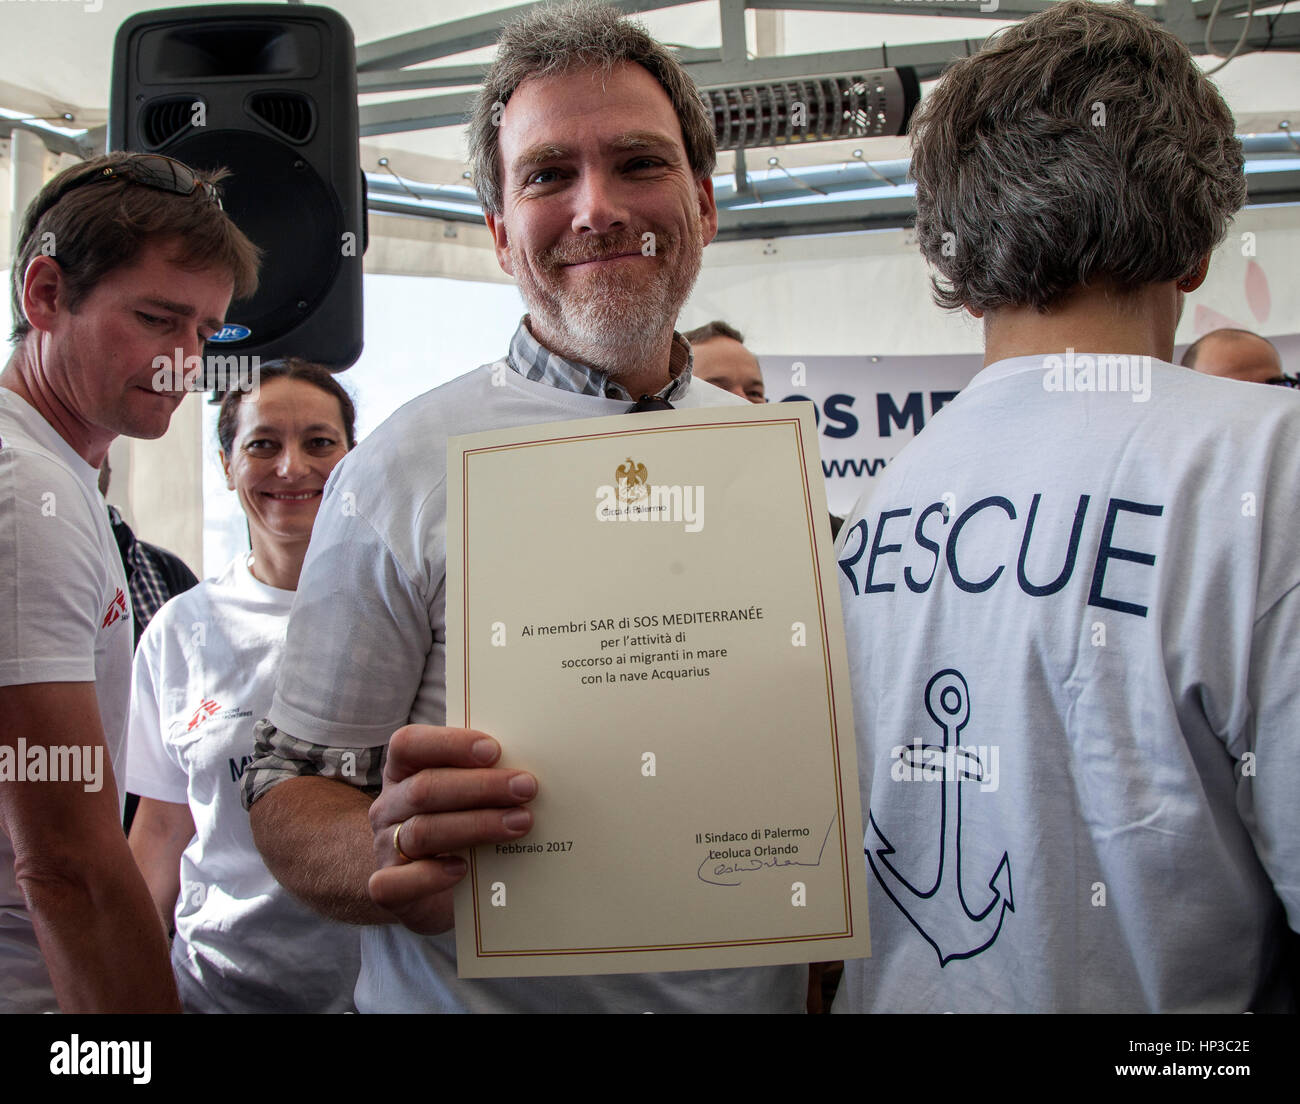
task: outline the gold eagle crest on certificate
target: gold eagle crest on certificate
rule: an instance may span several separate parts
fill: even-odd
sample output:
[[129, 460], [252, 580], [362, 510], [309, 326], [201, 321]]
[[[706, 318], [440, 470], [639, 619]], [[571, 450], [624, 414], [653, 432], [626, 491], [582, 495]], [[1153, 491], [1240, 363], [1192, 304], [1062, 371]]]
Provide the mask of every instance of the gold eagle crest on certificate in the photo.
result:
[[619, 500], [624, 503], [638, 503], [647, 496], [648, 474], [646, 466], [642, 463], [636, 463], [629, 456], [626, 463], [618, 466], [615, 472], [615, 483]]

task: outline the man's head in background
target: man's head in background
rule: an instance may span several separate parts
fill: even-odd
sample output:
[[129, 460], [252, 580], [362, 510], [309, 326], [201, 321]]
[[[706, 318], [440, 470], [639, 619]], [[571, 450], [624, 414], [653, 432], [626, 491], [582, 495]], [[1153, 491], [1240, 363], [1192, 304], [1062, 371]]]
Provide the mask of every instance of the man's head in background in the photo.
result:
[[1187, 349], [1181, 360], [1182, 365], [1205, 374], [1259, 383], [1269, 383], [1280, 379], [1283, 375], [1280, 357], [1275, 347], [1266, 339], [1249, 331], [1231, 328], [1222, 328], [1204, 335]]
[[646, 359], [667, 353], [674, 321], [698, 274], [702, 250], [717, 230], [711, 176], [716, 158], [712, 124], [693, 82], [671, 52], [615, 8], [581, 2], [539, 7], [505, 28], [468, 128], [474, 181], [503, 269], [516, 277], [529, 310], [532, 334], [552, 352], [596, 366], [615, 377], [637, 371]]
[[723, 321], [714, 320], [683, 335], [692, 347], [694, 358], [693, 375], [753, 403], [766, 403], [764, 383], [757, 358], [743, 345], [743, 334]]
[[[179, 386], [155, 387], [156, 357], [200, 356], [205, 340], [222, 322], [232, 296], [250, 296], [257, 284], [258, 251], [221, 208], [214, 185], [219, 176], [200, 173], [170, 159], [154, 155], [112, 153], [69, 168], [45, 184], [25, 214], [11, 277], [14, 352], [4, 379], [95, 466], [117, 434], [148, 438], [161, 436], [185, 391]], [[178, 380], [184, 365], [177, 364], [171, 380]]]

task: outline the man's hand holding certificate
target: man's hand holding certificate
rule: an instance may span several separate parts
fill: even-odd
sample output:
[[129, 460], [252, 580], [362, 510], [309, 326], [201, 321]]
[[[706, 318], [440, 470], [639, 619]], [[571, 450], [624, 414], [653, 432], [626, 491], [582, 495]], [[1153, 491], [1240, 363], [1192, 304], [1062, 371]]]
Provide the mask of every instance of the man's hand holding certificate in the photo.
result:
[[460, 975], [513, 976], [692, 969], [859, 957], [869, 952], [857, 777], [843, 640], [813, 419], [803, 403], [562, 423], [452, 439], [448, 462], [447, 721], [492, 734], [504, 749], [499, 766], [529, 771], [539, 782], [531, 832], [514, 841], [476, 847], [455, 897]]

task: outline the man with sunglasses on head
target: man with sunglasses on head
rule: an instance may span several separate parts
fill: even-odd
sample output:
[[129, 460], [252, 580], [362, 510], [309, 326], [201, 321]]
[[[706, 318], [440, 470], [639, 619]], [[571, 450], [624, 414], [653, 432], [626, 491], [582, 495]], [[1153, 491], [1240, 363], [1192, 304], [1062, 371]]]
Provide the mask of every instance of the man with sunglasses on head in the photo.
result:
[[184, 394], [173, 368], [175, 390], [155, 388], [156, 358], [201, 355], [205, 341], [222, 326], [231, 297], [251, 295], [257, 281], [257, 250], [222, 211], [212, 179], [161, 156], [113, 153], [68, 169], [45, 185], [25, 216], [11, 276], [14, 351], [0, 376], [0, 561], [5, 565], [0, 617], [0, 1011], [179, 1011], [163, 933], [121, 828], [121, 776], [132, 657], [132, 615], [122, 563], [97, 485], [98, 469], [116, 435], [160, 438]]

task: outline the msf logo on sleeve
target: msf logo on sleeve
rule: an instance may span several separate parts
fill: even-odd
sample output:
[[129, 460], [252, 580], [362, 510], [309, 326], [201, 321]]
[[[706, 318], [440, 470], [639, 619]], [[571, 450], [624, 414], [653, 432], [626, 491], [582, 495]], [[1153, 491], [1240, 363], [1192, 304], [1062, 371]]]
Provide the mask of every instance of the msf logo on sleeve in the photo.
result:
[[101, 628], [106, 628], [127, 616], [128, 608], [123, 590], [119, 586], [116, 590], [115, 597], [110, 601], [101, 624]]

